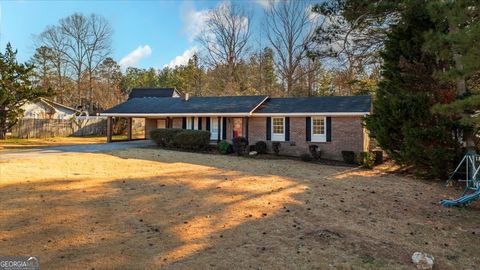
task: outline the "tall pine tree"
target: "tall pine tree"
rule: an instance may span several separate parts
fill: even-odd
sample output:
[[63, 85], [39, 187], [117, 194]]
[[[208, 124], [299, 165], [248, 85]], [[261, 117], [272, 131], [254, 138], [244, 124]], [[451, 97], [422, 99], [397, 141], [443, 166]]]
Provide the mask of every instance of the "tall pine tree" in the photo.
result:
[[441, 80], [455, 85], [455, 91], [456, 99], [447, 104], [439, 104], [434, 107], [434, 111], [441, 114], [458, 118], [458, 122], [463, 134], [463, 140], [468, 151], [475, 152], [476, 148], [475, 144], [477, 132], [480, 127], [480, 119], [479, 115], [480, 105], [480, 93], [476, 87], [478, 87], [478, 79], [474, 79], [480, 75], [480, 47], [478, 46], [480, 34], [480, 7], [477, 0], [450, 0], [448, 1], [431, 1], [428, 6], [429, 14], [436, 24], [436, 28], [427, 33], [426, 37], [427, 41], [424, 46], [424, 50], [430, 53], [434, 53], [436, 57], [448, 64], [444, 68], [437, 70], [436, 77]]
[[426, 1], [405, 1], [400, 21], [392, 27], [385, 43], [385, 48], [381, 55], [384, 62], [382, 68], [382, 77], [373, 106], [373, 114], [366, 118], [366, 125], [372, 137], [376, 139], [380, 146], [387, 151], [390, 157], [401, 164], [412, 165], [417, 172], [429, 177], [443, 177], [450, 169], [459, 151], [459, 146], [451, 132], [456, 129], [454, 122], [450, 117], [431, 113], [431, 107], [435, 104], [449, 102], [450, 95], [446, 94], [453, 88], [450, 84], [441, 82], [434, 77], [435, 71], [441, 69], [444, 64], [437, 60], [436, 56], [421, 49], [425, 43], [425, 33], [436, 28], [428, 13]]
[[6, 134], [8, 129], [15, 125], [17, 121], [21, 116], [23, 112], [22, 107], [26, 102], [35, 100], [40, 97], [49, 95], [49, 92], [43, 89], [33, 87], [30, 78], [33, 74], [33, 70], [34, 66], [30, 64], [24, 64], [18, 63], [16, 58], [17, 50], [16, 52], [8, 42], [5, 53], [0, 53], [0, 139], [5, 139]]

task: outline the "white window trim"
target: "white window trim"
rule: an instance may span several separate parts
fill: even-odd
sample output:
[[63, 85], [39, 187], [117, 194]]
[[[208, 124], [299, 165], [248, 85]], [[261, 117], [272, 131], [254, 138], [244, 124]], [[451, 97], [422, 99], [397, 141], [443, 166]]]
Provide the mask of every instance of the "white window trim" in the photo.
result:
[[[218, 139], [218, 135], [220, 131], [220, 126], [218, 125], [218, 121], [219, 117], [211, 117], [210, 120], [210, 124], [211, 140], [216, 140]], [[214, 125], [216, 125], [217, 129], [217, 131], [216, 133], [212, 132]]]
[[186, 128], [187, 130], [191, 130], [192, 128], [190, 127], [192, 127], [191, 123], [192, 125], [191, 119], [192, 121], [191, 117], [187, 117], [186, 120]]
[[[326, 142], [327, 125], [326, 124], [326, 117], [320, 117], [316, 116], [318, 117], [311, 117], [311, 124], [310, 122], [311, 128], [310, 128], [311, 130], [311, 141], [314, 142]], [[323, 119], [324, 127], [324, 133], [322, 134], [314, 134], [313, 131], [314, 133], [313, 123], [314, 119]]]
[[188, 130], [192, 130], [192, 118], [193, 118], [193, 130], [198, 130], [198, 117], [191, 117], [186, 117], [186, 129]]
[[198, 130], [198, 121], [199, 123], [198, 117], [194, 117], [194, 130]]
[[[271, 120], [271, 141], [285, 141], [285, 117], [272, 117]], [[274, 118], [281, 118], [283, 121], [283, 133], [274, 133], [274, 127], [273, 129], [274, 123]]]

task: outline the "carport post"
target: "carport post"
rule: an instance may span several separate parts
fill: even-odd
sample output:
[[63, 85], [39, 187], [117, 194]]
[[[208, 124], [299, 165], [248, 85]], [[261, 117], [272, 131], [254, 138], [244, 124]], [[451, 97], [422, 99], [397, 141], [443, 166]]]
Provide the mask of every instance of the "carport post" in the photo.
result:
[[108, 117], [107, 118], [107, 143], [113, 142], [112, 141], [112, 117], [110, 116]]
[[132, 117], [128, 117], [127, 120], [127, 140], [132, 140]]

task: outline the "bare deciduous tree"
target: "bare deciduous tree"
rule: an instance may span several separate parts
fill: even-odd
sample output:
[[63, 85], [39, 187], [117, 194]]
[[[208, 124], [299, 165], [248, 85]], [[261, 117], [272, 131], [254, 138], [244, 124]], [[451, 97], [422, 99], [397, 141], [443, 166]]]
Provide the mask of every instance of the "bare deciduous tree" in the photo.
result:
[[[285, 85], [286, 95], [292, 95], [295, 84], [306, 73], [297, 71], [303, 61], [307, 59], [308, 55], [309, 47], [312, 43], [312, 39], [315, 27], [315, 21], [311, 16], [309, 2], [303, 1], [280, 1], [271, 3], [270, 8], [266, 11], [265, 20], [265, 28], [267, 39], [274, 50], [276, 59], [275, 64], [278, 72]], [[310, 71], [305, 72], [310, 73]]]
[[56, 82], [55, 89], [59, 100], [58, 101], [62, 103], [66, 101], [65, 98], [65, 87], [64, 80], [67, 70], [66, 66], [66, 62], [64, 56], [65, 46], [64, 37], [59, 27], [49, 26], [46, 30], [39, 35], [37, 39], [37, 47], [45, 46], [51, 50], [50, 59], [55, 71]]
[[88, 19], [89, 30], [85, 41], [86, 53], [86, 71], [88, 74], [89, 81], [88, 84], [88, 92], [89, 108], [93, 108], [93, 81], [95, 73], [99, 66], [111, 53], [111, 39], [113, 31], [109, 23], [102, 17], [95, 14], [91, 14]]
[[333, 0], [323, 2], [314, 6], [312, 10], [318, 15], [321, 21], [316, 30], [316, 34], [313, 38], [317, 45], [316, 49], [314, 53], [321, 57], [333, 60], [338, 66], [342, 66], [346, 69], [355, 69], [364, 68], [371, 71], [379, 67], [381, 62], [380, 51], [383, 50], [383, 44], [390, 29], [390, 25], [395, 24], [399, 17], [398, 10], [393, 1], [391, 3], [379, 1], [355, 1]]
[[[64, 97], [64, 84], [65, 78], [69, 78], [75, 82], [76, 91], [70, 94], [70, 100], [66, 101], [72, 104], [80, 104], [83, 98], [87, 98], [91, 110], [93, 103], [93, 80], [99, 65], [111, 54], [111, 45], [112, 29], [109, 23], [103, 17], [94, 14], [86, 16], [76, 13], [60, 20], [58, 25], [49, 27], [39, 35], [37, 47], [44, 46], [51, 49], [52, 53], [52, 63], [55, 68], [59, 82], [58, 90], [61, 102], [65, 102]], [[88, 92], [85, 94], [83, 86], [87, 77]]]
[[250, 30], [251, 14], [247, 13], [244, 9], [233, 3], [225, 2], [215, 9], [209, 12], [205, 28], [198, 39], [204, 48], [206, 52], [208, 64], [211, 66], [225, 66], [227, 71], [225, 84], [227, 93], [233, 94], [233, 84], [235, 80], [235, 75], [238, 64], [244, 59], [248, 49], [248, 42], [250, 35]]
[[87, 40], [89, 29], [89, 24], [87, 18], [81, 14], [77, 13], [60, 20], [59, 27], [62, 34], [65, 47], [62, 52], [67, 62], [75, 75], [77, 100], [80, 101], [82, 97], [81, 88], [82, 75], [84, 71], [87, 54], [86, 40]]

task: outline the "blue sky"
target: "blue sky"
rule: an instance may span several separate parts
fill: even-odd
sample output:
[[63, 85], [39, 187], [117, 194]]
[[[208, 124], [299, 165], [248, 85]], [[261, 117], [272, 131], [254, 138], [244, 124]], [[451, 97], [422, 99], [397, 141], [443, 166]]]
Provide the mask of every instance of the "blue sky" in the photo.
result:
[[[195, 35], [202, 21], [202, 17], [206, 10], [217, 6], [220, 1], [86, 1], [29, 1], [25, 0], [7, 1], [1, 0], [0, 5], [0, 44], [2, 52], [7, 42], [11, 42], [14, 48], [18, 49], [18, 60], [23, 61], [29, 60], [35, 50], [33, 37], [39, 34], [49, 25], [54, 25], [62, 18], [77, 12], [85, 14], [95, 13], [104, 16], [111, 24], [114, 30], [113, 39], [113, 58], [124, 66], [150, 67], [161, 68], [165, 65], [180, 63], [190, 56], [198, 46], [195, 41]], [[265, 6], [265, 0], [248, 0], [240, 2], [253, 11], [252, 27], [258, 27], [261, 18], [262, 10]]]

